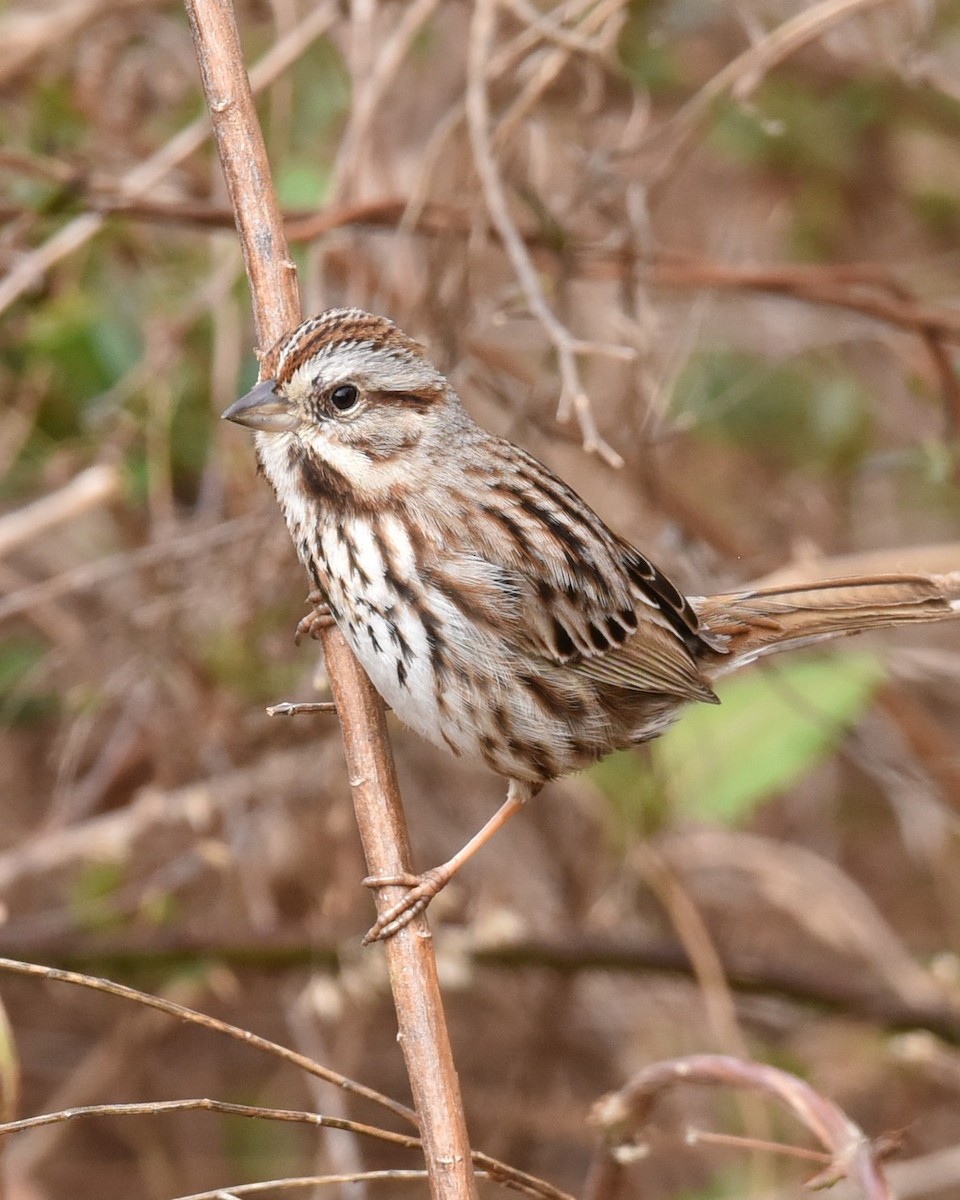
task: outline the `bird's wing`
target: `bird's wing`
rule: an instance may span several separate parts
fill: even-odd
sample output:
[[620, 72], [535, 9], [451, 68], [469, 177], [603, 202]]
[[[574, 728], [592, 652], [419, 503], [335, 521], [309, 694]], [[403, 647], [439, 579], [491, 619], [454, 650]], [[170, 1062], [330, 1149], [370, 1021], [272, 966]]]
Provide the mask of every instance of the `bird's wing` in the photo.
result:
[[557, 665], [567, 665], [597, 681], [630, 690], [665, 693], [691, 699], [713, 699], [713, 694], [698, 668], [695, 653], [699, 644], [710, 645], [691, 606], [671, 581], [638, 551], [617, 537], [577, 495], [537, 461], [511, 446], [510, 473], [499, 477], [487, 500], [457, 517], [430, 567], [434, 584], [463, 608], [473, 606], [473, 619], [494, 621], [523, 654]]

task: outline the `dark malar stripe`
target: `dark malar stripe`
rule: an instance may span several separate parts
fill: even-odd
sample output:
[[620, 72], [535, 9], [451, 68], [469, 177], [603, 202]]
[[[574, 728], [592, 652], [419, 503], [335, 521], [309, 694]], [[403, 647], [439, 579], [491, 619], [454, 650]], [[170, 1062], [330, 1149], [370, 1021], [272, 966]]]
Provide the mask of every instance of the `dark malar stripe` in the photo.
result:
[[291, 469], [299, 473], [303, 488], [309, 497], [327, 509], [333, 509], [343, 517], [358, 516], [369, 516], [377, 510], [358, 495], [345, 475], [336, 468], [311, 453], [300, 442], [294, 442], [289, 449], [288, 459]]

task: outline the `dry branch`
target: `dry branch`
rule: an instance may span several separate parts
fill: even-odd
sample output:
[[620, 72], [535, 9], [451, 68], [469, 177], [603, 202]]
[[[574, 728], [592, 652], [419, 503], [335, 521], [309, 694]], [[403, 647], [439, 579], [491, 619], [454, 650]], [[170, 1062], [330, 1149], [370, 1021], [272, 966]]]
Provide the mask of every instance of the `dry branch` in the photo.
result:
[[[25, 293], [38, 284], [53, 266], [79, 249], [102, 230], [106, 218], [99, 213], [84, 213], [70, 221], [40, 246], [21, 257], [10, 272], [0, 280], [0, 312], [4, 311]], [[128, 200], [133, 201], [148, 194], [178, 165], [199, 149], [210, 136], [210, 121], [204, 115], [187, 125], [160, 149], [125, 175], [118, 183], [118, 190]], [[257, 63], [250, 73], [250, 84], [254, 91], [262, 90], [277, 78], [333, 21], [334, 9], [331, 3], [322, 3], [313, 9]]]
[[496, 6], [493, 0], [477, 0], [469, 38], [466, 113], [474, 159], [490, 218], [506, 250], [531, 312], [540, 323], [556, 350], [562, 387], [558, 416], [562, 421], [574, 413], [580, 426], [585, 450], [597, 453], [614, 467], [622, 464], [621, 456], [599, 435], [588, 396], [580, 378], [577, 355], [598, 354], [624, 359], [635, 357], [630, 347], [587, 342], [573, 336], [552, 310], [545, 297], [529, 254], [510, 212], [491, 142], [487, 72], [494, 39]]
[[120, 489], [120, 473], [114, 466], [101, 465], [87, 468], [61, 488], [21, 508], [0, 517], [0, 558], [14, 548], [44, 535], [54, 526], [71, 520], [100, 505], [115, 499]]
[[637, 1073], [622, 1089], [598, 1100], [591, 1115], [592, 1121], [603, 1130], [609, 1145], [615, 1146], [646, 1125], [659, 1094], [679, 1083], [704, 1083], [751, 1091], [775, 1100], [793, 1114], [820, 1142], [830, 1156], [830, 1164], [806, 1185], [811, 1188], [825, 1187], [844, 1177], [858, 1185], [867, 1200], [894, 1200], [873, 1148], [863, 1132], [841, 1109], [794, 1075], [767, 1065], [720, 1055], [694, 1055], [653, 1064]]
[[[345, 1091], [367, 1099], [415, 1125], [417, 1116], [407, 1107], [296, 1052], [245, 1030], [167, 999], [107, 980], [81, 973], [0, 957], [0, 971], [82, 987], [135, 1003], [232, 1038], [291, 1064]], [[181, 1108], [205, 1109], [252, 1117], [257, 1116], [347, 1129], [407, 1147], [422, 1146], [420, 1139], [353, 1122], [287, 1110], [264, 1109], [201, 1098], [183, 1101], [147, 1102], [142, 1104], [84, 1106], [14, 1122], [0, 1128], [0, 1133], [66, 1122], [77, 1116], [110, 1114], [117, 1115], [144, 1115]], [[514, 1190], [544, 1200], [573, 1200], [566, 1193], [539, 1179], [481, 1152], [471, 1152], [471, 1160], [478, 1171]]]
[[[272, 188], [269, 164], [245, 69], [233, 11], [214, 0], [187, 0], [203, 83], [250, 278], [259, 345], [263, 353], [300, 320], [295, 270], [288, 257], [280, 213]], [[477, 1195], [461, 1098], [446, 1027], [429, 927], [422, 915], [386, 944], [400, 1037], [418, 1117], [432, 1196], [441, 1200]], [[386, 730], [382, 703], [337, 630], [329, 627], [321, 637], [341, 726], [355, 810], [371, 876], [410, 873], [410, 850], [394, 764]], [[377, 900], [387, 907], [400, 897], [401, 889], [383, 888]]]
[[637, 146], [627, 147], [620, 151], [621, 156], [632, 156], [656, 146], [666, 145], [656, 169], [656, 178], [663, 179], [674, 167], [723, 97], [731, 95], [742, 101], [749, 97], [770, 70], [803, 47], [820, 38], [837, 23], [889, 2], [891, 0], [821, 0], [787, 20], [752, 45], [718, 72], [665, 123]]

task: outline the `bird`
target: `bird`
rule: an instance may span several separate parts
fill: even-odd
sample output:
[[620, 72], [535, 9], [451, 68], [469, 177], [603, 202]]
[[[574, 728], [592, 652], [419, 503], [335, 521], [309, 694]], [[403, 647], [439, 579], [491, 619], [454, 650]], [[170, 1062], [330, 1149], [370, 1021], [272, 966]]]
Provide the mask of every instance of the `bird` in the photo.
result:
[[690, 703], [717, 703], [716, 679], [769, 653], [882, 626], [940, 620], [960, 614], [960, 571], [939, 575], [871, 575], [687, 597], [646, 555], [613, 532], [575, 491], [527, 451], [477, 425], [423, 347], [387, 318], [355, 308], [333, 308], [303, 321], [267, 354], [268, 375], [224, 411], [223, 418], [254, 431], [258, 464], [275, 494], [311, 588], [312, 611], [298, 629], [315, 636], [334, 621], [384, 701], [408, 727], [454, 755], [480, 760], [508, 781], [506, 800], [488, 822], [451, 859], [421, 875], [368, 877], [367, 885], [403, 884], [405, 895], [379, 915], [364, 942], [390, 938], [421, 912], [453, 875], [550, 780], [581, 770], [609, 754], [659, 736]]

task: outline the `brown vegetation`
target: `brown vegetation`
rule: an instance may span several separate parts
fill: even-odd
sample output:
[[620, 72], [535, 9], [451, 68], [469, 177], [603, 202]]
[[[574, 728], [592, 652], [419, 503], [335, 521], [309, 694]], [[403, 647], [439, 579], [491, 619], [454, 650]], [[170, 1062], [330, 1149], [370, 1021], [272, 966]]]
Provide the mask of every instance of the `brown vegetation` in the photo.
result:
[[[619, 0], [240, 5], [237, 15], [307, 312], [346, 302], [385, 312], [427, 344], [477, 417], [542, 457], [692, 592], [717, 591], [775, 571], [956, 569], [960, 562], [956, 360], [960, 95], [952, 72], [960, 31], [955, 10], [842, 0], [799, 6], [628, 5]], [[292, 645], [306, 585], [246, 440], [217, 416], [254, 376], [254, 335], [235, 232], [201, 99], [188, 23], [177, 4], [63, 0], [10, 6], [0, 16], [2, 110], [0, 272], [0, 722], [2, 954], [110, 977], [248, 1029], [404, 1103], [408, 1095], [381, 951], [357, 946], [372, 912], [334, 717], [269, 718], [268, 703], [316, 696], [316, 649]], [[803, 1142], [771, 1109], [692, 1087], [658, 1102], [643, 1155], [608, 1151], [588, 1113], [602, 1093], [651, 1086], [650, 1064], [694, 1054], [701, 1078], [734, 1082], [733, 1057], [788, 1066], [874, 1137], [900, 1139], [889, 1174], [898, 1196], [940, 1200], [958, 1190], [960, 1000], [957, 993], [960, 644], [955, 627], [885, 636], [745, 677], [660, 744], [549, 788], [436, 902], [429, 915], [473, 1147], [576, 1195], [787, 1197], [824, 1166], [771, 1154], [765, 1142]], [[222, 1115], [183, 1107], [147, 1116], [93, 1115], [8, 1136], [0, 1160], [8, 1195], [172, 1196], [261, 1179], [421, 1166], [402, 1104], [386, 1117], [366, 1100], [218, 1032], [63, 983], [10, 973], [0, 979], [9, 1028], [0, 1073], [3, 1120], [69, 1108], [214, 1097]], [[496, 807], [501, 781], [428, 748], [390, 720], [417, 865], [442, 861]], [[400, 1129], [390, 1146], [356, 1131], [240, 1119], [240, 1104]], [[425, 1195], [425, 1183], [396, 1177], [370, 1192]], [[688, 1126], [750, 1136], [754, 1149], [703, 1133], [684, 1145]], [[776, 1093], [779, 1076], [753, 1074], [750, 1085]], [[798, 1112], [809, 1093], [782, 1084]]]

